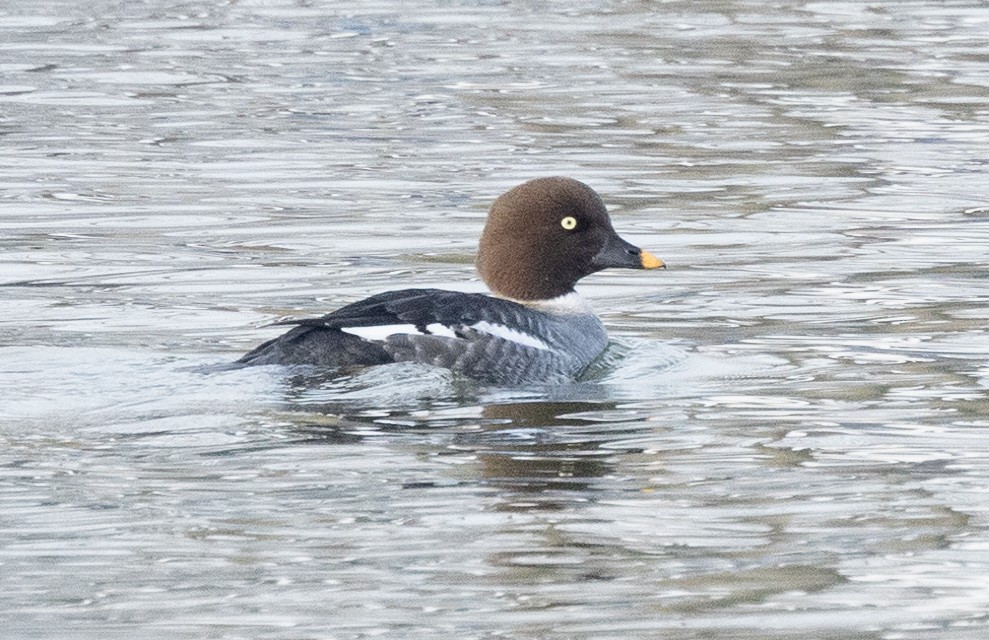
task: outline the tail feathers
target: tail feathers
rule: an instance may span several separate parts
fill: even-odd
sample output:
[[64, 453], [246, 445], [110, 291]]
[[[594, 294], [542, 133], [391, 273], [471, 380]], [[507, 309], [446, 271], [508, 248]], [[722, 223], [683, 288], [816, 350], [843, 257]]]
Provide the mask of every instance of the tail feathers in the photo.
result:
[[350, 334], [343, 333], [338, 330], [309, 326], [298, 326], [283, 335], [262, 344], [236, 361], [245, 365], [312, 365], [324, 368], [335, 368], [351, 366], [368, 366], [394, 362], [393, 358], [379, 345]]

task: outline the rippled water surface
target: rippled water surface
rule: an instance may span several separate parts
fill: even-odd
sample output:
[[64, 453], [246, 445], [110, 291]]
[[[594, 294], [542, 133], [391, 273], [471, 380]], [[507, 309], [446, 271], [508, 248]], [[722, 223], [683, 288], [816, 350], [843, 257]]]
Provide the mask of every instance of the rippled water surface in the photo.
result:
[[[977, 639], [989, 632], [989, 7], [979, 1], [666, 1], [362, 3], [17, 0], [0, 6], [0, 616], [5, 638], [710, 638]], [[604, 318], [615, 344], [587, 380], [560, 388], [482, 388], [439, 371], [397, 364], [324, 380], [269, 368], [209, 372], [279, 331], [268, 324], [282, 317], [319, 314], [372, 292], [416, 284], [480, 292], [471, 259], [487, 206], [498, 193], [526, 179], [556, 173], [583, 179], [602, 193], [622, 234], [668, 260], [667, 273], [603, 272], [580, 288]]]

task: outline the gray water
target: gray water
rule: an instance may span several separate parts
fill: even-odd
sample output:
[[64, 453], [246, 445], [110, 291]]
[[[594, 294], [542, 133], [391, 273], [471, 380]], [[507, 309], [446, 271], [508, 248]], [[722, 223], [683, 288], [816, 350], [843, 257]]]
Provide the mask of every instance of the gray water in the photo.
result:
[[[974, 1], [674, 1], [363, 3], [12, 0], [0, 8], [0, 624], [4, 638], [553, 638], [982, 639], [989, 633], [989, 5]], [[622, 234], [668, 261], [669, 271], [601, 273], [580, 287], [605, 320], [615, 344], [587, 380], [560, 388], [482, 388], [439, 371], [407, 366], [380, 367], [337, 379], [302, 378], [271, 367], [209, 373], [279, 331], [271, 321], [322, 313], [373, 292], [413, 285], [482, 291], [471, 264], [487, 205], [498, 193], [526, 179], [555, 173], [585, 180], [603, 195]]]

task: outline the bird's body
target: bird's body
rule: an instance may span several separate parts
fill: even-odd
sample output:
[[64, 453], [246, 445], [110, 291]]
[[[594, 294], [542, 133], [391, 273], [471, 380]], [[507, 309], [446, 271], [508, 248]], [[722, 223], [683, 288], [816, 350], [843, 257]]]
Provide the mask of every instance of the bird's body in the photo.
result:
[[317, 318], [287, 322], [296, 327], [245, 355], [238, 362], [247, 365], [308, 365], [328, 369], [402, 362], [415, 362], [446, 368], [480, 381], [506, 385], [561, 382], [578, 377], [607, 346], [607, 335], [602, 324], [572, 287], [580, 278], [606, 267], [658, 268], [664, 263], [621, 239], [614, 231], [600, 197], [584, 184], [565, 178], [548, 178], [527, 182], [501, 196], [492, 206], [481, 243], [477, 267], [495, 296], [430, 289], [409, 289], [377, 294]]

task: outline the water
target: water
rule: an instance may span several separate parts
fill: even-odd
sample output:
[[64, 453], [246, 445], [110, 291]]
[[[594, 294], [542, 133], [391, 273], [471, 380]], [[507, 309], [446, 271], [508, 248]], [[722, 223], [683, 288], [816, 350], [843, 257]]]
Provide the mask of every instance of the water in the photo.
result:
[[[989, 11], [982, 2], [706, 2], [450, 3], [429, 7], [382, 1], [336, 7], [298, 2], [20, 2], [0, 8], [0, 619], [9, 638], [744, 638], [985, 638], [989, 620], [987, 244], [989, 240]], [[279, 330], [266, 325], [286, 315], [318, 314], [373, 292], [412, 284], [482, 291], [470, 264], [487, 205], [498, 193], [526, 179], [554, 173], [581, 178], [602, 193], [622, 234], [668, 260], [670, 271], [600, 273], [584, 285], [616, 343], [588, 381], [549, 389], [486, 389], [422, 367], [387, 366], [340, 379], [307, 379], [264, 368], [208, 374], [202, 367], [231, 360]]]

